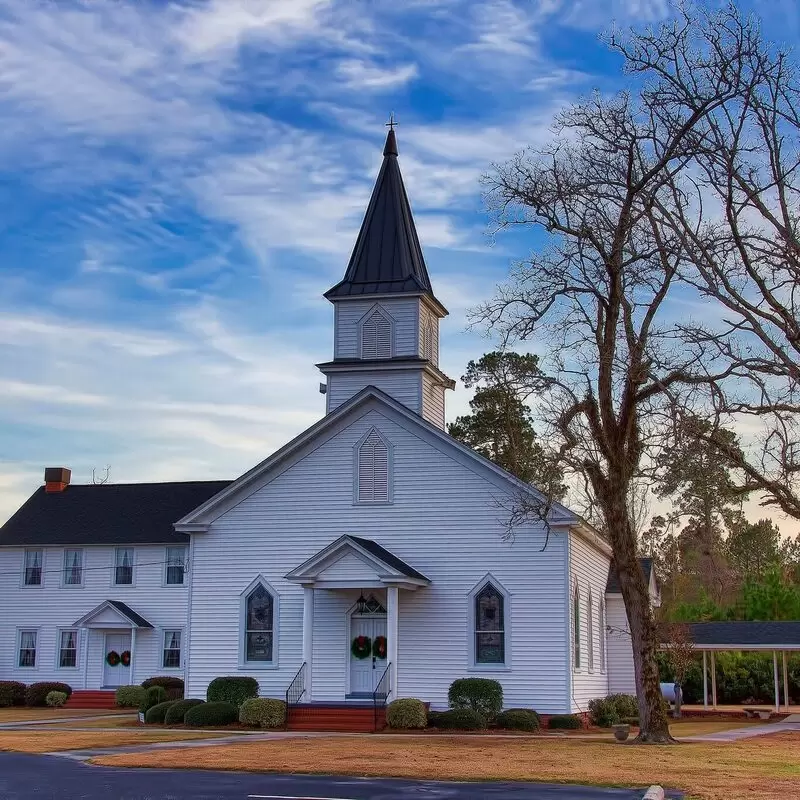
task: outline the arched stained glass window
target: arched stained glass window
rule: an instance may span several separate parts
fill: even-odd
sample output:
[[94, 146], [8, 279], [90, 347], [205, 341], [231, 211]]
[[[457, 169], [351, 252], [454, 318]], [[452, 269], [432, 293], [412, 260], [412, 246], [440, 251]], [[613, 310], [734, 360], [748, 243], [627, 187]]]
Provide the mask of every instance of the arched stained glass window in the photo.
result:
[[573, 647], [574, 669], [580, 669], [581, 665], [581, 636], [580, 632], [581, 624], [580, 595], [579, 589], [576, 583], [574, 590], [573, 605]]
[[273, 662], [274, 603], [272, 595], [263, 584], [259, 584], [247, 595], [245, 613], [245, 661], [251, 662]]
[[488, 583], [475, 595], [475, 662], [482, 664], [505, 664], [505, 619], [504, 596], [492, 583]]

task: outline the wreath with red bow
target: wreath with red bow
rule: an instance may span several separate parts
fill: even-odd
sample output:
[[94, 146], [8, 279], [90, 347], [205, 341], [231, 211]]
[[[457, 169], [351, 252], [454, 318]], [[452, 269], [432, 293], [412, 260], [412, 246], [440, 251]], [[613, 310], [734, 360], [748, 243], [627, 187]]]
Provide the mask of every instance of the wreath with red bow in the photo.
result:
[[120, 659], [120, 663], [125, 667], [129, 667], [131, 662], [131, 654], [129, 650], [121, 652]]
[[387, 641], [386, 637], [381, 635], [376, 637], [373, 642], [372, 651], [373, 656], [379, 659], [386, 659], [387, 655]]
[[121, 659], [120, 654], [113, 650], [108, 652], [106, 658], [106, 663], [110, 666], [116, 666], [120, 664]]
[[362, 660], [369, 657], [372, 651], [372, 643], [369, 637], [361, 635], [354, 638], [351, 647], [351, 652], [354, 657]]

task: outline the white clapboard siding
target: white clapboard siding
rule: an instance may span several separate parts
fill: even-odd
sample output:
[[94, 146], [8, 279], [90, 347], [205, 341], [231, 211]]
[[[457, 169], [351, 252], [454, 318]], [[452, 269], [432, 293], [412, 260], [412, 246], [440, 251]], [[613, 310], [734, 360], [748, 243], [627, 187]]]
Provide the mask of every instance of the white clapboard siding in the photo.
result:
[[635, 676], [631, 640], [628, 621], [623, 600], [621, 594], [609, 594], [607, 599], [608, 653], [609, 691], [613, 693], [636, 694]]
[[431, 311], [423, 306], [419, 316], [420, 327], [419, 338], [421, 345], [419, 354], [424, 358], [428, 359], [437, 367], [439, 363], [439, 318]]
[[[569, 625], [564, 588], [567, 553], [565, 535], [554, 532], [543, 551], [544, 531], [538, 526], [518, 530], [513, 541], [504, 540], [503, 509], [497, 504], [501, 489], [481, 468], [471, 468], [419, 435], [416, 426], [377, 403], [353, 412], [352, 422], [215, 520], [207, 532], [194, 535], [192, 625], [189, 696], [203, 697], [209, 681], [222, 674], [252, 674], [259, 680], [261, 694], [281, 698], [302, 662], [303, 589], [285, 579], [286, 574], [345, 533], [375, 540], [431, 579], [431, 586], [399, 593], [399, 630], [397, 676], [400, 696], [417, 696], [439, 707], [447, 706], [447, 689], [454, 678], [470, 676], [497, 677], [504, 687], [506, 705], [531, 707], [550, 714], [569, 710], [568, 657], [565, 632]], [[349, 657], [347, 614], [359, 591], [315, 591], [313, 690], [315, 700], [342, 700], [346, 692]], [[468, 595], [489, 572], [510, 593], [508, 659], [506, 671], [469, 668]], [[260, 574], [280, 595], [277, 669], [240, 668], [240, 594]], [[353, 448], [374, 426], [392, 446], [393, 502], [385, 505], [353, 504]], [[375, 589], [376, 595], [385, 604], [385, 592]]]
[[[576, 580], [580, 590], [580, 615], [581, 667], [575, 670], [573, 663], [572, 688], [573, 712], [585, 712], [591, 699], [609, 694], [607, 664], [603, 664], [600, 639], [605, 633], [601, 630], [600, 605], [604, 598], [611, 558], [577, 535], [570, 534], [570, 572], [573, 592]], [[590, 665], [590, 632], [593, 652], [593, 665]], [[574, 635], [574, 613], [571, 613], [571, 627]], [[591, 621], [589, 615], [589, 596], [592, 600]]]
[[376, 308], [381, 309], [391, 321], [393, 330], [393, 356], [413, 356], [418, 354], [419, 342], [419, 298], [389, 298], [378, 300], [336, 300], [335, 305], [335, 330], [334, 357], [338, 359], [348, 359], [374, 357], [362, 355], [361, 346], [361, 337], [359, 327], [369, 318], [367, 313]]
[[383, 391], [416, 413], [420, 413], [420, 371], [415, 369], [409, 370], [377, 370], [330, 373], [328, 377], [327, 402], [328, 413], [333, 411], [367, 386], [371, 385]]
[[[79, 640], [77, 668], [58, 668], [59, 630], [71, 628], [76, 621], [108, 599], [122, 601], [154, 625], [156, 630], [137, 630], [132, 679], [138, 682], [157, 674], [174, 674], [182, 678], [184, 669], [165, 670], [161, 665], [163, 629], [185, 629], [188, 589], [184, 587], [164, 587], [163, 582], [166, 545], [135, 546], [134, 584], [130, 586], [112, 585], [115, 547], [95, 546], [84, 548], [84, 586], [62, 587], [63, 547], [44, 548], [43, 586], [26, 588], [22, 584], [24, 549], [0, 547], [0, 598], [3, 606], [0, 621], [0, 679], [21, 681], [25, 683], [56, 680], [65, 682], [77, 689], [102, 687], [105, 654], [103, 632], [85, 630]], [[36, 668], [18, 667], [17, 630], [29, 628], [38, 630]]]
[[422, 416], [429, 422], [444, 430], [445, 428], [445, 389], [439, 382], [426, 373], [422, 374]]

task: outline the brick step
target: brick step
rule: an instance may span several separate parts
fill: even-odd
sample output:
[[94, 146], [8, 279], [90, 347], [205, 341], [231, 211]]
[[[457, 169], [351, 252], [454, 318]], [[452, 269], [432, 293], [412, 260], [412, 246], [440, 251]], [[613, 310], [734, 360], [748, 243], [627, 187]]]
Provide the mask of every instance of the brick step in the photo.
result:
[[289, 711], [287, 721], [288, 730], [309, 731], [369, 732], [375, 731], [377, 722], [377, 729], [382, 729], [385, 725], [385, 711], [381, 708], [376, 717], [374, 707], [350, 707], [339, 705], [326, 706], [322, 704], [292, 707]]
[[115, 695], [115, 691], [97, 690], [75, 690], [71, 695], [65, 704], [65, 708], [84, 709], [100, 709], [104, 710], [116, 708]]

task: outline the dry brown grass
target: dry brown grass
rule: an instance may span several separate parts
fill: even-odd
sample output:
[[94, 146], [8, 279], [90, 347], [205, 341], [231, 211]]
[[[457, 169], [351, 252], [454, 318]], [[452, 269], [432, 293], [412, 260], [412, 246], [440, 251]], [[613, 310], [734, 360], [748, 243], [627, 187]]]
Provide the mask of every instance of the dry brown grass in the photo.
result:
[[58, 731], [50, 730], [0, 731], [0, 751], [11, 751], [35, 753], [70, 750], [95, 749], [128, 745], [178, 740], [204, 739], [217, 737], [222, 734], [205, 733], [198, 731], [179, 731], [162, 729], [157, 731], [144, 730], [140, 732], [130, 731]]
[[72, 709], [41, 707], [28, 708], [24, 707], [2, 707], [0, 711], [0, 723], [6, 723], [22, 721], [49, 720], [57, 721], [61, 719], [70, 718], [109, 715], [127, 712], [121, 709], [113, 710], [81, 709]]
[[776, 800], [796, 796], [800, 778], [800, 735], [782, 733], [730, 744], [712, 743], [684, 744], [670, 747], [618, 745], [609, 740], [487, 738], [373, 737], [298, 738], [235, 744], [209, 748], [117, 755], [94, 759], [94, 763], [130, 767], [198, 768], [274, 772], [287, 772], [461, 780], [495, 780], [569, 782], [617, 786], [640, 786], [654, 782], [683, 790], [703, 800]]

